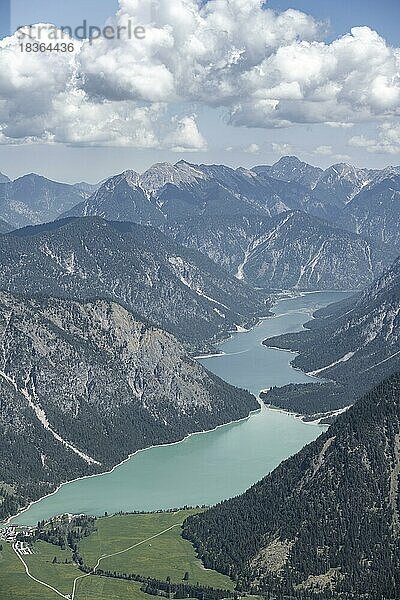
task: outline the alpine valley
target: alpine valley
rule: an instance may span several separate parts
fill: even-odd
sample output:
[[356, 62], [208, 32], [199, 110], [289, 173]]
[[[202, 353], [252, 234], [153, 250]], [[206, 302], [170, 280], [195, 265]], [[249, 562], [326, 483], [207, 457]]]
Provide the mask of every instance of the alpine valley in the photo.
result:
[[81, 302], [51, 298], [31, 299], [3, 292], [0, 297], [1, 359], [0, 381], [1, 391], [1, 472], [4, 483], [13, 487], [11, 495], [4, 487], [1, 516], [5, 516], [27, 503], [53, 490], [56, 484], [71, 478], [103, 471], [110, 468], [137, 450], [155, 444], [174, 442], [191, 433], [244, 417], [259, 406], [252, 395], [230, 386], [207, 371], [187, 355], [185, 349], [172, 335], [144, 324], [129, 311], [117, 303], [104, 300]]
[[300, 353], [293, 361], [294, 365], [309, 373], [330, 381], [275, 388], [261, 395], [266, 402], [303, 413], [309, 414], [333, 411], [347, 407], [363, 392], [369, 390], [377, 381], [381, 381], [392, 374], [400, 371], [400, 258], [393, 265], [361, 294], [357, 296], [316, 312], [313, 320], [305, 324], [307, 331], [275, 337], [264, 341], [265, 345], [295, 350]]
[[[251, 489], [212, 507], [199, 506], [149, 514], [71, 515], [40, 520], [37, 527], [6, 529], [0, 549], [0, 578], [11, 572], [32, 586], [32, 599], [84, 598], [84, 585], [91, 586], [87, 599], [145, 600], [151, 596], [213, 600], [251, 595], [277, 600], [395, 600], [400, 597], [400, 381], [400, 167], [371, 170], [340, 163], [323, 170], [288, 155], [272, 165], [256, 165], [252, 169], [185, 162], [154, 164], [142, 174], [129, 169], [96, 183], [63, 184], [32, 173], [13, 180], [0, 173], [0, 518], [14, 523], [28, 505], [84, 476], [105, 477], [120, 463], [135, 460], [137, 450], [158, 450], [198, 432], [205, 443], [233, 456], [242, 449], [228, 445], [243, 423], [263, 423], [277, 415], [312, 433], [298, 445], [275, 449], [275, 462], [251, 480]], [[257, 347], [254, 367], [266, 372], [281, 363], [283, 376], [256, 391], [239, 376], [251, 347], [224, 352], [231, 341], [241, 336]], [[213, 373], [204, 353], [222, 361], [231, 359], [235, 385]], [[0, 597], [14, 598], [14, 577], [0, 586]], [[148, 477], [157, 486], [162, 461]], [[199, 463], [204, 471], [214, 468], [211, 460]], [[289, 437], [277, 432], [277, 445]], [[268, 361], [274, 351], [281, 362]]]

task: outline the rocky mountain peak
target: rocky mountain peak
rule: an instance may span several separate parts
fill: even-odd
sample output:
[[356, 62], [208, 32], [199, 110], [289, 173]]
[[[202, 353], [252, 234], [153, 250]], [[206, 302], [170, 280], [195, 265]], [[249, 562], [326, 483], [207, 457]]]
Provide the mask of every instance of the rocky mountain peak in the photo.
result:
[[264, 176], [268, 176], [279, 180], [298, 183], [313, 189], [323, 173], [322, 169], [305, 163], [295, 156], [284, 156], [271, 166], [267, 166], [261, 165], [253, 168], [254, 171], [259, 174]]
[[174, 165], [170, 163], [166, 162], [157, 163], [152, 166], [143, 173], [140, 178], [140, 185], [148, 194], [153, 195], [167, 184], [181, 185], [194, 183], [197, 179], [203, 179], [204, 175], [201, 170], [184, 161], [180, 161]]

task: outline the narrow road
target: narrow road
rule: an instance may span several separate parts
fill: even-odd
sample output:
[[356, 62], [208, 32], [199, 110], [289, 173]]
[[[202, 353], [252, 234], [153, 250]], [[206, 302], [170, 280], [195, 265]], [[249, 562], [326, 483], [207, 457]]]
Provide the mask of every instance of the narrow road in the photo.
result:
[[37, 583], [49, 589], [66, 600], [76, 600], [77, 586], [78, 581], [94, 574], [102, 561], [109, 558], [125, 553], [158, 537], [171, 530], [176, 527], [180, 527], [182, 524], [181, 522], [173, 525], [160, 532], [149, 537], [123, 550], [112, 553], [107, 555], [103, 555], [97, 560], [96, 564], [90, 573], [84, 574], [75, 578], [73, 584], [72, 595], [64, 594], [52, 586], [38, 579], [31, 574], [28, 566], [24, 559], [18, 552], [14, 543], [12, 546], [14, 552], [23, 565], [27, 576]]
[[85, 574], [78, 577], [74, 580], [72, 593], [71, 600], [76, 600], [76, 591], [78, 581], [90, 576], [94, 574], [102, 561], [109, 558], [125, 553], [158, 537], [171, 530], [176, 527], [180, 527], [183, 523], [177, 523], [160, 532], [141, 541], [123, 550], [107, 555], [103, 555], [98, 559], [96, 564], [90, 573]]
[[65, 595], [58, 590], [52, 586], [36, 578], [30, 573], [29, 568], [25, 561], [22, 557], [18, 552], [14, 544], [13, 543], [12, 547], [15, 553], [24, 566], [27, 576], [37, 583], [38, 583], [46, 587], [54, 592], [61, 597], [62, 597], [67, 600], [71, 600], [71, 597], [69, 595]]

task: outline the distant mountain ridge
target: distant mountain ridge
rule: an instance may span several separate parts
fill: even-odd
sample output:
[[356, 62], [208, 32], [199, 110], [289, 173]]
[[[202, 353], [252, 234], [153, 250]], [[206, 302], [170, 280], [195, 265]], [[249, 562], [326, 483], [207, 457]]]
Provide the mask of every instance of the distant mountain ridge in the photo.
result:
[[[0, 215], [13, 228], [60, 218], [97, 216], [112, 221], [131, 222], [156, 227], [179, 243], [203, 253], [234, 275], [262, 280], [262, 285], [269, 287], [327, 288], [344, 289], [352, 279], [356, 288], [370, 282], [400, 251], [398, 225], [400, 219], [398, 194], [400, 167], [391, 167], [381, 170], [360, 169], [344, 163], [336, 164], [324, 170], [307, 164], [292, 156], [282, 158], [272, 166], [260, 165], [252, 169], [234, 168], [223, 165], [192, 164], [182, 160], [175, 164], [157, 163], [141, 174], [129, 169], [93, 187], [83, 183], [67, 187], [32, 175], [0, 186]], [[265, 250], [262, 262], [248, 258], [255, 250], [273, 229], [275, 221], [287, 213], [302, 213], [306, 231], [279, 237], [273, 243], [273, 254]], [[288, 242], [296, 244], [292, 260], [287, 248]], [[325, 248], [324, 254], [318, 257], [318, 248]], [[327, 228], [326, 224], [338, 230], [336, 234]], [[277, 264], [277, 256], [282, 257], [282, 264]], [[346, 264], [345, 253], [350, 257]]]
[[[179, 220], [189, 215], [199, 217], [232, 215], [232, 210], [237, 214], [271, 216], [288, 209], [298, 207], [297, 195], [290, 184], [273, 180], [275, 188], [271, 190], [271, 182], [262, 178], [258, 178], [256, 173], [239, 169], [235, 170], [222, 165], [192, 165], [184, 161], [180, 161], [174, 165], [167, 163], [156, 163], [141, 175], [133, 171], [126, 171], [107, 180], [96, 193], [62, 216], [100, 216], [112, 220], [123, 220], [158, 225], [173, 219]], [[123, 210], [122, 216], [117, 219], [115, 213], [117, 203], [118, 210]]]
[[29, 174], [12, 181], [0, 182], [0, 217], [9, 223], [14, 229], [30, 225], [51, 221], [55, 219], [61, 214], [82, 200], [86, 195], [83, 191], [71, 185], [52, 181], [35, 174]]
[[263, 174], [273, 178], [285, 181], [298, 183], [314, 189], [318, 181], [324, 173], [323, 169], [308, 164], [300, 160], [294, 156], [287, 156], [281, 158], [274, 164], [270, 166], [266, 165], [262, 165], [254, 167], [251, 170], [259, 174]]
[[[261, 265], [262, 285], [269, 287], [303, 287], [308, 290], [314, 286], [344, 289], [354, 280], [354, 288], [367, 284], [395, 258], [394, 249], [382, 240], [378, 222], [376, 231], [356, 226], [352, 215], [346, 215], [364, 189], [369, 189], [383, 173], [356, 168], [343, 164], [335, 165], [324, 171], [306, 164], [293, 157], [285, 157], [271, 167], [258, 166], [253, 169], [235, 169], [222, 165], [196, 165], [181, 161], [173, 165], [166, 163], [155, 164], [142, 174], [132, 171], [126, 171], [106, 181], [92, 196], [70, 210], [64, 216], [82, 216], [95, 215], [111, 220], [131, 221], [155, 226], [184, 245], [199, 250], [233, 274], [246, 277], [244, 266], [248, 262], [249, 256], [273, 227], [275, 220], [289, 212], [305, 213], [302, 221], [308, 223], [304, 232], [298, 231], [293, 240], [281, 238], [275, 241], [274, 258], [265, 253], [265, 263]], [[300, 241], [303, 249], [289, 262], [287, 243]], [[301, 276], [300, 270], [313, 262], [313, 257], [317, 259], [311, 274]], [[325, 256], [317, 258], [317, 251], [323, 244], [326, 249]], [[318, 219], [326, 220], [337, 232], [330, 231]], [[286, 256], [281, 265], [276, 264], [275, 256]], [[310, 240], [310, 236], [318, 240], [319, 246]], [[280, 269], [283, 276], [275, 276]], [[346, 264], [346, 252], [350, 258]]]

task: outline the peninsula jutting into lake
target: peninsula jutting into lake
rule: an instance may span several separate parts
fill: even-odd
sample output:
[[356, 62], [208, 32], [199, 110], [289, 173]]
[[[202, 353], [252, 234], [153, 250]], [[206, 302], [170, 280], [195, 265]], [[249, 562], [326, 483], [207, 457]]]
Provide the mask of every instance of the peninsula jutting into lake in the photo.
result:
[[[111, 514], [121, 511], [149, 511], [184, 506], [210, 505], [241, 493], [286, 458], [317, 437], [324, 428], [317, 425], [311, 426], [280, 411], [270, 410], [264, 407], [245, 420], [187, 438], [183, 443], [146, 450], [137, 454], [108, 474], [84, 479], [62, 486], [58, 492], [36, 503], [27, 511], [12, 520], [13, 524], [32, 525], [56, 515], [66, 513], [101, 515], [106, 511]], [[347, 292], [317, 292], [278, 301], [273, 308], [274, 316], [267, 318], [248, 332], [235, 333], [217, 348], [225, 354], [219, 357], [202, 359], [202, 363], [209, 369], [230, 383], [246, 388], [256, 395], [263, 389], [276, 385], [314, 381], [310, 377], [291, 367], [290, 362], [294, 355], [280, 350], [267, 349], [262, 343], [265, 338], [281, 333], [298, 331], [316, 309], [349, 296]]]

